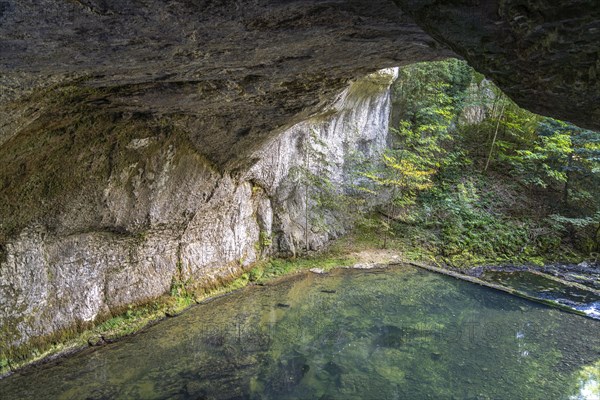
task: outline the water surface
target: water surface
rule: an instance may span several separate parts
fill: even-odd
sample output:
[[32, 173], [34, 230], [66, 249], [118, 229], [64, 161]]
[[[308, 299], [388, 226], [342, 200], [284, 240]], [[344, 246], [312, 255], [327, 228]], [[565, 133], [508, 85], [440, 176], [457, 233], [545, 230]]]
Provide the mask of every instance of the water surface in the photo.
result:
[[379, 399], [599, 399], [600, 363], [600, 322], [574, 315], [475, 285], [421, 270], [401, 267], [382, 271], [338, 271], [329, 276], [313, 275], [302, 276], [271, 286], [253, 287], [193, 308], [179, 317], [166, 320], [137, 335], [104, 347], [89, 350], [51, 365], [34, 369], [0, 381], [0, 399]]
[[600, 320], [600, 296], [592, 291], [565, 284], [553, 279], [527, 271], [505, 271], [492, 270], [483, 272], [482, 279], [513, 288], [525, 293], [533, 297], [551, 301], [570, 308], [583, 312], [592, 318]]

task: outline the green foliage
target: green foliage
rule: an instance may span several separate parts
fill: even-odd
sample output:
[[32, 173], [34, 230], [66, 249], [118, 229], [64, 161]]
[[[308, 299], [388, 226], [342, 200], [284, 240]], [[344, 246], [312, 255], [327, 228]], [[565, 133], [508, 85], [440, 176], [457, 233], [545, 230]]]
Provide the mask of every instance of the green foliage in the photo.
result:
[[472, 79], [473, 71], [465, 62], [454, 59], [432, 63], [428, 62], [410, 65], [401, 69], [397, 80], [393, 86], [393, 105], [395, 110], [399, 110], [402, 118], [416, 124], [423, 125], [422, 118], [426, 118], [432, 114], [432, 105], [443, 103], [455, 109], [460, 107], [466, 96], [466, 91]]
[[262, 249], [270, 247], [272, 244], [272, 238], [270, 234], [264, 231], [260, 231], [259, 236], [259, 241], [261, 248]]
[[567, 134], [556, 133], [549, 136], [539, 136], [532, 144], [530, 148], [522, 150], [516, 150], [515, 155], [505, 157], [510, 163], [513, 169], [513, 173], [526, 184], [535, 185], [544, 188], [554, 184], [563, 183], [567, 181], [567, 176], [566, 169], [573, 152], [571, 137]]
[[249, 271], [248, 276], [250, 282], [255, 282], [259, 281], [263, 277], [264, 271], [264, 269], [260, 266], [256, 266]]
[[191, 288], [192, 282], [192, 278], [189, 276], [186, 277], [185, 271], [183, 270], [183, 266], [181, 262], [178, 262], [176, 274], [172, 278], [170, 292], [171, 296], [177, 298], [189, 299], [193, 299], [193, 296]]
[[440, 215], [435, 220], [434, 227], [439, 233], [439, 238], [441, 246], [440, 253], [446, 262], [452, 265], [469, 265], [478, 264], [486, 260], [492, 260], [497, 262], [518, 259], [520, 254], [527, 245], [527, 226], [523, 223], [516, 225], [515, 222], [490, 213], [483, 208], [484, 203], [478, 193], [479, 189], [476, 182], [469, 181], [465, 184], [461, 183], [443, 193], [442, 197], [431, 203], [432, 208]]
[[393, 235], [391, 220], [398, 217], [398, 212], [414, 204], [419, 193], [433, 187], [432, 178], [441, 165], [440, 161], [446, 153], [444, 146], [450, 140], [449, 127], [453, 120], [456, 108], [461, 101], [458, 94], [463, 92], [467, 79], [461, 74], [456, 78], [456, 82], [452, 79], [455, 71], [463, 72], [462, 64], [454, 60], [437, 65], [429, 63], [419, 64], [402, 69], [394, 86], [394, 91], [397, 99], [396, 103], [405, 107], [398, 115], [399, 120], [395, 128], [391, 128], [392, 144], [384, 153], [380, 164], [373, 166], [361, 174], [368, 180], [361, 190], [378, 196], [383, 190], [389, 195], [391, 207], [384, 207], [383, 213], [387, 215], [387, 220], [379, 220], [379, 228], [385, 236], [383, 246], [386, 247], [387, 236]]
[[527, 187], [536, 188], [541, 205], [547, 207], [546, 216], [552, 214], [553, 222], [559, 222], [556, 233], [569, 240], [579, 250], [587, 253], [600, 248], [594, 216], [600, 209], [600, 133], [581, 129], [568, 123], [548, 118], [541, 118], [521, 109], [513, 114], [512, 122], [506, 125], [504, 144], [499, 150], [499, 160], [506, 163], [509, 168], [506, 172]]
[[[460, 62], [453, 60], [435, 63], [416, 64], [402, 69], [393, 91], [394, 127], [391, 131], [392, 140], [380, 163], [361, 169], [362, 176], [368, 179], [361, 191], [381, 197], [385, 192], [389, 201], [379, 208], [379, 214], [370, 214], [362, 224], [360, 229], [384, 235], [384, 243], [422, 259], [434, 257], [437, 261], [458, 266], [468, 266], [484, 263], [540, 263], [546, 260], [576, 260], [600, 248], [600, 135], [563, 122], [541, 117], [520, 108], [497, 88]], [[474, 107], [479, 110], [479, 119], [463, 118], [463, 111]]]

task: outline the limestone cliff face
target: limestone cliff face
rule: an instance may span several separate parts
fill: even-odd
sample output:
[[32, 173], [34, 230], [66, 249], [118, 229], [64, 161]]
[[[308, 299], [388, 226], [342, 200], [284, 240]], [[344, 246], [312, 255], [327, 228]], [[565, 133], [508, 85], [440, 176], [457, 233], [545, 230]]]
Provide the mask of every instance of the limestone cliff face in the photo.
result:
[[[339, 96], [331, 107], [326, 109], [323, 114], [298, 124], [287, 130], [259, 153], [260, 161], [247, 173], [247, 178], [262, 187], [274, 201], [272, 207], [275, 211], [273, 229], [274, 243], [278, 252], [294, 254], [306, 247], [306, 188], [294, 178], [294, 171], [301, 169], [309, 169], [311, 174], [325, 174], [337, 192], [343, 192], [350, 182], [352, 173], [349, 169], [352, 161], [356, 157], [376, 159], [386, 146], [390, 107], [390, 101], [388, 91], [382, 92], [381, 88], [388, 88], [398, 74], [396, 68], [379, 71], [353, 84]], [[323, 215], [327, 229], [322, 229], [309, 221], [308, 248], [318, 249], [328, 240], [343, 233], [345, 227], [341, 215]], [[318, 153], [318, 157], [310, 157], [306, 166], [306, 150]], [[326, 163], [319, 163], [319, 158], [324, 158]], [[312, 199], [309, 192], [309, 204]]]
[[[88, 172], [96, 190], [91, 190], [83, 181], [64, 198], [65, 206], [48, 210], [49, 219], [37, 218], [6, 244], [4, 259], [0, 263], [0, 328], [5, 346], [21, 344], [32, 338], [49, 334], [121, 309], [129, 304], [142, 302], [168, 292], [174, 276], [182, 275], [200, 284], [235, 274], [267, 254], [295, 252], [306, 247], [304, 226], [305, 212], [303, 189], [290, 180], [290, 171], [305, 159], [306, 141], [311, 134], [327, 145], [323, 149], [328, 161], [325, 172], [333, 182], [345, 181], [349, 152], [359, 149], [365, 156], [376, 157], [385, 146], [390, 108], [389, 87], [396, 75], [396, 69], [387, 69], [354, 82], [322, 112], [280, 133], [275, 139], [253, 154], [253, 165], [244, 171], [222, 172], [192, 150], [189, 144], [165, 134], [158, 134], [148, 126], [136, 126], [135, 135], [116, 138], [120, 150], [96, 169], [109, 173], [101, 174], [90, 166]], [[332, 229], [322, 229], [309, 234], [310, 246], [315, 249], [344, 230], [344, 222], [335, 224], [336, 214], [329, 214]], [[83, 158], [78, 169], [93, 161]], [[73, 169], [72, 178], [78, 180], [77, 172]]]
[[[201, 281], [232, 273], [270, 251], [294, 252], [303, 247], [303, 191], [286, 178], [301, 159], [305, 135], [313, 129], [329, 144], [324, 151], [332, 161], [328, 170], [333, 180], [344, 180], [344, 156], [351, 147], [369, 153], [383, 141], [378, 127], [385, 119], [385, 96], [364, 89], [349, 91], [334, 101], [350, 82], [379, 69], [460, 54], [520, 103], [535, 111], [597, 128], [599, 112], [600, 30], [597, 0], [571, 2], [512, 0], [460, 1], [424, 0], [173, 0], [1, 0], [0, 11], [0, 334], [6, 343], [19, 343], [167, 291], [174, 273], [189, 274]], [[316, 247], [344, 229], [334, 215], [325, 215], [332, 230], [309, 229], [309, 247]], [[356, 117], [361, 137], [346, 129]], [[258, 240], [271, 234], [274, 248], [264, 248], [269, 241]]]

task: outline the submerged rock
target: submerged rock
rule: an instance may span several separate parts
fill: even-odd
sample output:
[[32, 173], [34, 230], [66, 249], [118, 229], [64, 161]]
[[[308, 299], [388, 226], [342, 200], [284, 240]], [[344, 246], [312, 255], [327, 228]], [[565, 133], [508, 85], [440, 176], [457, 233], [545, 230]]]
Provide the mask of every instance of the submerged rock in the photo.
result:
[[293, 388], [300, 384], [301, 381], [310, 369], [306, 357], [298, 354], [291, 358], [283, 361], [279, 361], [275, 366], [275, 371], [268, 377], [268, 381], [266, 384], [269, 392], [273, 395], [288, 393], [293, 390]]
[[106, 343], [103, 336], [98, 335], [93, 335], [95, 336], [91, 336], [87, 341], [89, 346], [100, 346]]

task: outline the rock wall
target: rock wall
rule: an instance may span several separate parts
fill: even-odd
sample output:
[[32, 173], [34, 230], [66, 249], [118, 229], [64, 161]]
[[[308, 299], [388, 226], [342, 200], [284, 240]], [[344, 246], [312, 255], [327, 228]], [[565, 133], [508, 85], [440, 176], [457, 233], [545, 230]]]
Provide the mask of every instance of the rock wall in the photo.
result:
[[[385, 146], [390, 108], [389, 87], [398, 72], [394, 68], [377, 72], [353, 83], [322, 112], [284, 131], [252, 156], [253, 165], [245, 170], [221, 172], [181, 137], [143, 127], [126, 118], [122, 129], [132, 134], [120, 133], [110, 146], [117, 149], [101, 163], [81, 154], [70, 173], [76, 184], [54, 199], [53, 204], [43, 215], [37, 215], [7, 243], [0, 265], [0, 329], [3, 347], [13, 346], [117, 312], [127, 305], [147, 301], [169, 291], [173, 277], [191, 278], [199, 285], [208, 284], [222, 277], [239, 274], [242, 269], [268, 254], [296, 252], [306, 247], [304, 225], [305, 206], [303, 188], [295, 185], [290, 172], [305, 159], [306, 139], [312, 135], [320, 141], [328, 162], [325, 171], [335, 183], [345, 181], [349, 153], [357, 149], [366, 157], [376, 157]], [[309, 235], [310, 247], [317, 248], [343, 231], [344, 223], [335, 224], [336, 214], [327, 216], [335, 229], [314, 231]], [[70, 140], [76, 143], [89, 127], [84, 125]], [[29, 185], [38, 175], [31, 175], [23, 183]], [[25, 144], [14, 149], [30, 148], [30, 141]], [[94, 143], [86, 142], [86, 148], [95, 147]]]
[[484, 78], [480, 83], [472, 82], [468, 88], [466, 94], [465, 102], [466, 106], [464, 107], [460, 116], [460, 122], [468, 125], [471, 124], [479, 124], [492, 112], [493, 104], [496, 97], [492, 86], [492, 82]]
[[[382, 93], [381, 88], [388, 88], [397, 76], [397, 68], [382, 70], [356, 82], [336, 99], [333, 105], [322, 114], [299, 124], [286, 131], [259, 153], [260, 160], [245, 177], [261, 187], [273, 201], [272, 207], [275, 211], [272, 236], [278, 253], [295, 254], [306, 248], [306, 184], [300, 184], [293, 174], [296, 169], [307, 169], [314, 175], [324, 174], [338, 193], [343, 195], [353, 178], [349, 168], [355, 158], [377, 158], [386, 146], [389, 117], [391, 105], [388, 90]], [[324, 211], [326, 230], [309, 222], [308, 249], [318, 249], [329, 240], [344, 233], [344, 217]], [[305, 166], [307, 150], [319, 153]], [[318, 163], [319, 158], [325, 158], [325, 163]], [[309, 193], [309, 203], [313, 202]], [[308, 207], [317, 207], [312, 203]]]

